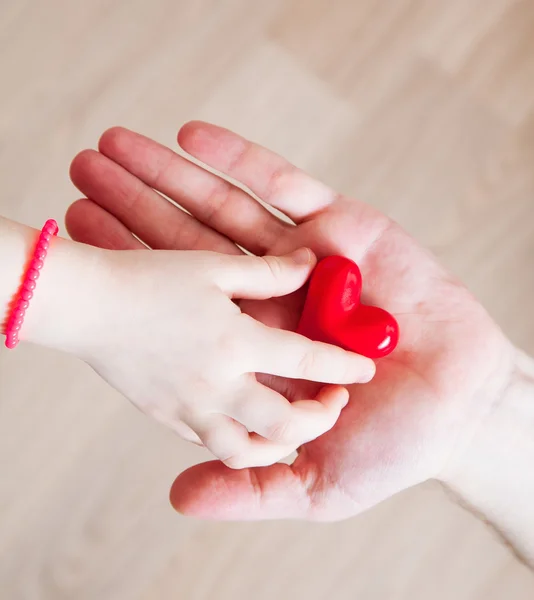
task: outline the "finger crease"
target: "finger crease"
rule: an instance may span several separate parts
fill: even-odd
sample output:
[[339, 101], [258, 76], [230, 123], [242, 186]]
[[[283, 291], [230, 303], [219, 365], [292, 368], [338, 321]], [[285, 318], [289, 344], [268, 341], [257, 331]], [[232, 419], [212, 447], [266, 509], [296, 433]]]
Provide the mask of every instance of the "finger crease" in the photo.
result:
[[156, 189], [159, 189], [175, 157], [174, 153], [170, 152], [169, 157], [165, 164], [158, 169], [155, 175], [152, 187]]
[[264, 189], [262, 197], [268, 202], [271, 203], [275, 200], [283, 186], [281, 182], [287, 177], [289, 178], [299, 170], [293, 164], [284, 164], [273, 171], [269, 177]]
[[255, 469], [249, 469], [248, 471], [250, 483], [254, 491], [254, 495], [258, 500], [258, 507], [261, 507], [265, 494], [263, 486], [257, 473]]
[[213, 223], [216, 217], [228, 202], [233, 191], [233, 186], [229, 183], [223, 180], [220, 180], [220, 184], [216, 185], [212, 190], [208, 196], [206, 204], [209, 208], [204, 214], [202, 220], [206, 225], [211, 226]]
[[245, 163], [247, 159], [249, 154], [253, 149], [254, 147], [252, 143], [245, 141], [239, 150], [235, 155], [230, 161], [225, 171], [229, 176], [237, 180], [238, 178], [233, 175], [238, 169], [241, 165]]

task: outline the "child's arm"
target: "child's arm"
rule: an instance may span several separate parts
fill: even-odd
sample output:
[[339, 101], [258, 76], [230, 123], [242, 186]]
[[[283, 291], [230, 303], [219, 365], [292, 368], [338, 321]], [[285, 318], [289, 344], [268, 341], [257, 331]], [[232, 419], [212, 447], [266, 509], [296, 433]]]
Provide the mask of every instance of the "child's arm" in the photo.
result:
[[[376, 369], [372, 360], [288, 332], [269, 328], [242, 314], [232, 298], [260, 299], [289, 294], [304, 284], [316, 260], [308, 249], [286, 257], [230, 256], [207, 252], [137, 251], [107, 251], [53, 237], [20, 333], [20, 339], [71, 353], [87, 361], [98, 373], [145, 412], [190, 439], [200, 439], [214, 454], [232, 467], [271, 464], [332, 427], [348, 399], [348, 392], [338, 385], [323, 388], [315, 398], [289, 403], [283, 396], [257, 382], [255, 372], [335, 384], [370, 381]], [[0, 307], [4, 333], [6, 319], [39, 233], [35, 230], [0, 218]]]
[[[101, 250], [59, 238], [53, 237], [50, 242], [50, 248], [39, 278], [36, 282], [36, 288], [25, 316], [21, 338], [30, 342], [73, 353], [79, 341], [84, 336], [83, 328], [89, 326], [92, 320], [97, 320], [98, 297], [94, 293], [99, 289], [98, 280], [102, 279], [99, 270], [99, 265], [103, 264], [104, 255]], [[31, 259], [39, 234], [37, 230], [0, 217], [0, 333], [5, 333], [5, 328], [14, 300], [21, 285], [28, 264]]]

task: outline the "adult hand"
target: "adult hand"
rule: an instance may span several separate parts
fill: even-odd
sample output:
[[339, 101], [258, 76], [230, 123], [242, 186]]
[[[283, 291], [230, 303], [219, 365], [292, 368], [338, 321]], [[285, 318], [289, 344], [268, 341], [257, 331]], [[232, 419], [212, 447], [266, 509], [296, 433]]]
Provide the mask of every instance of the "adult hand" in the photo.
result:
[[[198, 465], [181, 474], [172, 486], [171, 499], [176, 509], [186, 514], [219, 519], [305, 518], [319, 520], [334, 520], [351, 516], [399, 491], [430, 478], [437, 478], [462, 457], [474, 434], [500, 398], [513, 369], [514, 349], [478, 302], [399, 226], [368, 205], [337, 194], [269, 151], [217, 126], [195, 122], [185, 125], [177, 135], [180, 146], [195, 158], [246, 186], [255, 195], [290, 218], [294, 225], [277, 218], [246, 192], [149, 139], [119, 127], [107, 131], [100, 140], [99, 152], [88, 150], [75, 157], [71, 170], [72, 180], [87, 198], [76, 202], [67, 213], [67, 227], [75, 240], [109, 248], [142, 248], [138, 238], [152, 248], [203, 249], [239, 254], [237, 244], [253, 253], [281, 255], [305, 245], [319, 256], [345, 255], [357, 262], [364, 276], [364, 301], [384, 307], [398, 319], [401, 333], [399, 346], [392, 355], [379, 361], [375, 379], [367, 385], [350, 387], [350, 401], [333, 430], [300, 448], [294, 464], [233, 471], [216, 461]], [[295, 330], [304, 301], [303, 290], [282, 299], [241, 302], [241, 310], [266, 324], [283, 329]], [[265, 381], [290, 398], [311, 397], [310, 384], [292, 386], [286, 380]], [[163, 198], [163, 193], [191, 213], [185, 213]]]

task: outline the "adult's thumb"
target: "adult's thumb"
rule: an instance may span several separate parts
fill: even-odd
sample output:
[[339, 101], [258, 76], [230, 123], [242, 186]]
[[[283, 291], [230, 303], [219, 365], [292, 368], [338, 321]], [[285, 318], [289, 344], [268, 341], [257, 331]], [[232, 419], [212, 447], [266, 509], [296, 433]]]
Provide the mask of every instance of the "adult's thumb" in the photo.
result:
[[301, 519], [310, 517], [311, 502], [308, 487], [299, 474], [289, 465], [280, 463], [267, 467], [239, 470], [230, 469], [217, 460], [194, 466], [179, 475], [171, 488], [170, 501], [175, 510], [184, 515], [203, 519], [225, 521], [248, 521], [289, 518]]

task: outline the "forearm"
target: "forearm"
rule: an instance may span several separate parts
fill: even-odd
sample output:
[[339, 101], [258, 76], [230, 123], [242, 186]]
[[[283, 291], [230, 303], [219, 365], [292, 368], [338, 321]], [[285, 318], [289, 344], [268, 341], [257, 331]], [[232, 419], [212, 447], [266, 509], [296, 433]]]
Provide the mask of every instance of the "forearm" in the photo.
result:
[[[66, 351], [77, 353], [82, 346], [84, 336], [88, 335], [91, 319], [95, 319], [95, 299], [96, 280], [101, 278], [101, 258], [103, 251], [59, 238], [52, 238], [46, 259], [38, 280], [20, 332], [20, 340]], [[4, 334], [6, 323], [39, 235], [39, 231], [0, 217], [0, 333]]]
[[468, 449], [457, 463], [444, 475], [444, 482], [461, 500], [470, 509], [494, 527], [497, 532], [510, 544], [518, 556], [534, 568], [534, 360], [518, 351], [514, 373], [500, 402], [481, 425]]

